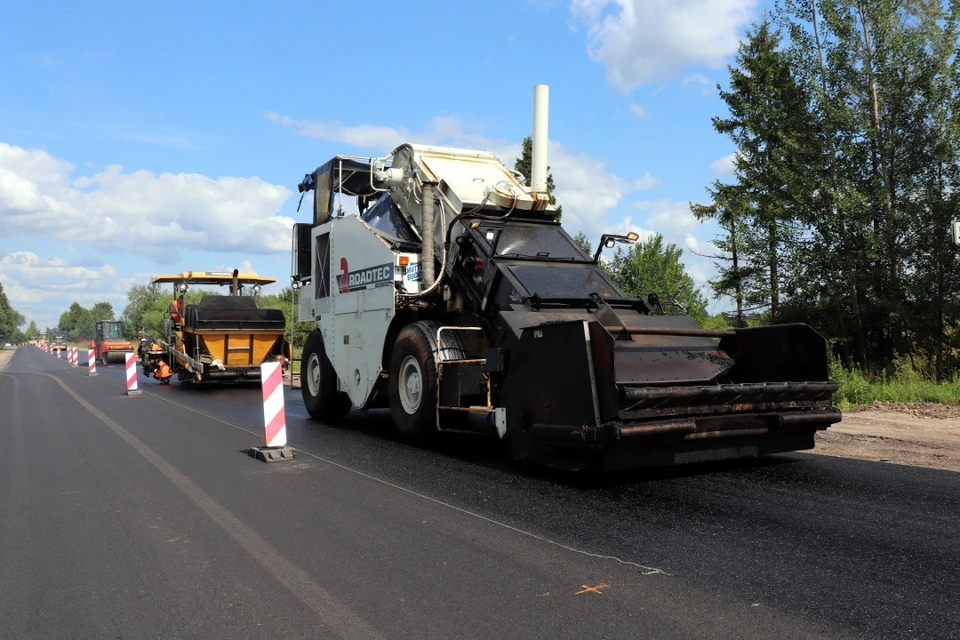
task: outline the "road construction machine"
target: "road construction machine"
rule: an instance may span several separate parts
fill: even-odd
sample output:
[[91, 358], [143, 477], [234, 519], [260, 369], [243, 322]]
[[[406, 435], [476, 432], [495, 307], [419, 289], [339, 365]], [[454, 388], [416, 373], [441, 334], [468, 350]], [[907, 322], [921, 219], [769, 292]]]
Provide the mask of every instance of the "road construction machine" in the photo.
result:
[[61, 351], [66, 352], [68, 346], [67, 341], [67, 332], [57, 329], [52, 331], [51, 330], [50, 347], [52, 352], [59, 352]]
[[830, 400], [838, 385], [828, 379], [827, 343], [812, 327], [800, 324], [706, 331], [688, 316], [665, 314], [656, 294], [643, 299], [626, 296], [598, 262], [601, 250], [637, 240], [636, 234], [602, 236], [596, 255], [587, 255], [557, 221], [546, 190], [545, 115], [535, 116], [531, 187], [489, 152], [403, 143], [383, 159], [338, 155], [304, 177], [298, 191], [313, 194], [312, 221], [293, 225], [292, 283], [300, 290], [299, 321], [316, 321], [301, 358], [301, 396], [310, 415], [319, 421], [340, 421], [351, 409], [388, 408], [400, 435], [418, 442], [440, 431], [475, 432], [502, 439], [515, 458], [568, 469], [612, 469], [736, 458], [814, 448], [814, 435], [842, 417]]
[[117, 363], [123, 363], [127, 353], [135, 353], [135, 344], [125, 338], [123, 325], [121, 321], [111, 320], [96, 321], [94, 340], [89, 343], [89, 348], [94, 349], [95, 357], [104, 364]]
[[[138, 358], [145, 373], [149, 375], [159, 369], [161, 360], [167, 364], [181, 383], [257, 381], [261, 378], [260, 364], [270, 361], [288, 361], [291, 355], [289, 343], [285, 339], [285, 317], [281, 310], [258, 307], [256, 299], [262, 287], [277, 280], [234, 270], [230, 272], [208, 271], [159, 276], [152, 280], [152, 284], [173, 284], [173, 295], [163, 337], [141, 334]], [[229, 287], [229, 295], [204, 294], [196, 304], [183, 304], [183, 297], [190, 287], [210, 285]]]

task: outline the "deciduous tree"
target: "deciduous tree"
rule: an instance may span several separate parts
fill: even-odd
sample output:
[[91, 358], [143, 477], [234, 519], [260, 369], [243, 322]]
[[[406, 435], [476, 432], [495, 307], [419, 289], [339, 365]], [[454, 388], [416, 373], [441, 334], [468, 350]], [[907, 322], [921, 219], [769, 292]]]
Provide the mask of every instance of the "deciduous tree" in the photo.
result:
[[665, 306], [664, 313], [689, 315], [701, 322], [707, 318], [706, 308], [707, 302], [687, 272], [681, 260], [684, 251], [672, 243], [664, 244], [664, 238], [658, 234], [646, 242], [637, 243], [626, 250], [618, 249], [607, 268], [612, 277], [626, 294], [646, 299], [650, 293], [656, 293], [662, 302], [676, 301], [681, 307]]
[[11, 340], [17, 331], [19, 326], [25, 322], [25, 318], [12, 307], [3, 289], [2, 283], [0, 283], [0, 340], [5, 342]]

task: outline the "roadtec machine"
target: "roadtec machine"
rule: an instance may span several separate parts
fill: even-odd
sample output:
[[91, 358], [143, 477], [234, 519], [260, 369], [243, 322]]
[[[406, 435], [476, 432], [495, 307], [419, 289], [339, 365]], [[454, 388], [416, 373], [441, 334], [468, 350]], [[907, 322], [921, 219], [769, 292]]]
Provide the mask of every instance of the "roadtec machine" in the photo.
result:
[[[302, 353], [301, 386], [304, 403], [312, 418], [327, 421], [343, 418], [351, 408], [389, 407], [396, 430], [408, 439], [421, 440], [438, 431], [475, 431], [504, 439], [514, 457], [566, 468], [621, 468], [734, 458], [813, 448], [815, 434], [841, 418], [830, 402], [837, 385], [828, 380], [826, 341], [808, 325], [797, 324], [718, 331], [701, 329], [689, 316], [664, 315], [655, 295], [645, 300], [626, 296], [597, 264], [600, 250], [637, 237], [605, 235], [595, 256], [586, 255], [556, 221], [545, 188], [546, 167], [544, 109], [536, 105], [532, 189], [488, 152], [403, 144], [382, 160], [339, 155], [306, 176], [299, 186], [301, 193], [313, 192], [313, 223], [294, 225], [292, 281], [300, 289], [299, 320], [316, 322]], [[360, 215], [344, 215], [346, 196], [354, 198]]]
[[290, 357], [289, 343], [285, 340], [285, 320], [282, 310], [257, 308], [256, 296], [264, 285], [274, 283], [274, 279], [261, 277], [254, 273], [234, 272], [187, 272], [154, 278], [153, 284], [173, 284], [173, 301], [193, 286], [217, 285], [230, 287], [230, 295], [204, 295], [199, 303], [185, 305], [179, 320], [169, 319], [165, 338], [142, 336], [138, 355], [145, 373], [149, 374], [156, 370], [160, 360], [164, 359], [182, 383], [259, 381], [261, 363]]

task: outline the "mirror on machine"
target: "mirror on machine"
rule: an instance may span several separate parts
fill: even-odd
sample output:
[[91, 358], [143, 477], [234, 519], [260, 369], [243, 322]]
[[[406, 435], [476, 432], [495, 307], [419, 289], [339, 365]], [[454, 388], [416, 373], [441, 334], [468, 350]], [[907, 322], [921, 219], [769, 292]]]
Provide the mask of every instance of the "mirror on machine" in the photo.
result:
[[630, 232], [624, 235], [614, 234], [604, 234], [602, 235], [593, 259], [595, 263], [599, 261], [599, 257], [604, 248], [612, 248], [618, 243], [631, 244], [636, 242], [639, 238], [639, 234], [635, 232]]

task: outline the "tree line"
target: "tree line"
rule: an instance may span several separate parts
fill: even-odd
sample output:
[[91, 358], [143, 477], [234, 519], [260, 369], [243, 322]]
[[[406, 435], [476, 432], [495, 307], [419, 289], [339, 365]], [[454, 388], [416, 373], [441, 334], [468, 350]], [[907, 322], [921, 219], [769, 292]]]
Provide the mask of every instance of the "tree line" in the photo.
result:
[[905, 361], [933, 379], [953, 379], [960, 364], [960, 259], [950, 239], [950, 222], [960, 214], [960, 121], [956, 118], [960, 99], [957, 19], [960, 12], [959, 0], [780, 0], [775, 10], [753, 25], [741, 45], [726, 89], [717, 86], [730, 114], [712, 119], [714, 128], [735, 142], [734, 178], [717, 181], [707, 189], [712, 202], [691, 207], [700, 220], [714, 219], [723, 231], [717, 239], [719, 276], [712, 284], [716, 295], [733, 299], [738, 325], [756, 316], [773, 323], [805, 321], [825, 334], [844, 363], [875, 375]]
[[115, 320], [114, 311], [111, 303], [103, 301], [94, 304], [92, 308], [88, 309], [84, 307], [77, 302], [73, 302], [70, 306], [59, 318], [57, 330], [67, 333], [67, 341], [88, 341], [94, 339], [96, 328], [96, 322], [103, 320]]
[[0, 347], [7, 342], [16, 343], [26, 342], [26, 336], [18, 329], [25, 321], [24, 316], [13, 309], [3, 289], [2, 283], [0, 283]]

